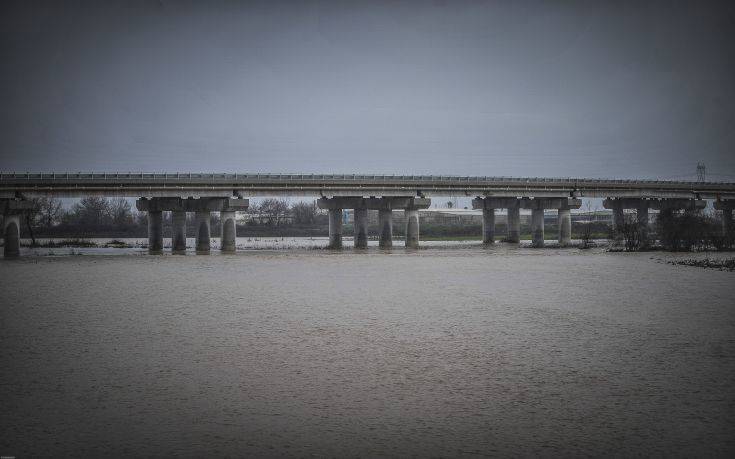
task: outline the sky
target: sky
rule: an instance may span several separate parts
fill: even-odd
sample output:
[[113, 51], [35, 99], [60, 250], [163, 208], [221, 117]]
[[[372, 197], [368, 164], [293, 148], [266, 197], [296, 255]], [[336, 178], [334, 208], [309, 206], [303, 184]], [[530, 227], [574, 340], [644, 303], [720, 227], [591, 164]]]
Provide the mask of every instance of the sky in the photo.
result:
[[709, 179], [735, 182], [735, 4], [704, 2], [490, 2], [468, 1], [174, 2], [164, 0], [145, 2], [2, 2], [0, 9], [0, 171], [80, 171], [364, 173], [694, 179], [697, 161], [705, 162]]

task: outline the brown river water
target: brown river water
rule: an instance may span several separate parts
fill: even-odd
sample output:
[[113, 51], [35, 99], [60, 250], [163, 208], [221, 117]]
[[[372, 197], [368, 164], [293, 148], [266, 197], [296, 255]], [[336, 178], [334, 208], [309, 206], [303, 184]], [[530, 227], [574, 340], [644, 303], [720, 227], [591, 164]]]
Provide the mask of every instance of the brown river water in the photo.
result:
[[609, 253], [599, 250], [515, 248], [501, 244], [488, 251], [476, 245], [450, 245], [413, 251], [332, 252], [324, 250], [249, 250], [226, 256], [149, 256], [136, 249], [57, 256], [28, 255], [16, 261], [0, 260], [0, 339], [2, 371], [0, 378], [0, 453], [4, 456], [362, 456], [576, 456], [601, 455], [732, 456], [735, 452], [735, 273], [666, 264], [675, 255]]

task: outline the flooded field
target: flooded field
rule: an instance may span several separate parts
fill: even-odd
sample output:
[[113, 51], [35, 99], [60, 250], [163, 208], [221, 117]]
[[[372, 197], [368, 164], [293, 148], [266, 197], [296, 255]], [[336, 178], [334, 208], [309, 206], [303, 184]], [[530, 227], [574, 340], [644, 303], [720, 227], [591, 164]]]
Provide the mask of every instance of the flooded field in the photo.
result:
[[0, 260], [2, 295], [0, 342], [2, 349], [0, 455], [268, 456], [332, 456], [611, 455], [732, 456], [735, 447], [735, 273], [665, 263], [680, 255], [607, 253], [600, 249], [533, 249], [502, 244], [487, 250], [474, 243], [424, 243], [425, 250], [316, 251], [302, 241], [292, 241], [289, 251], [250, 246], [238, 239], [242, 251], [234, 255], [192, 256], [147, 256], [144, 249], [74, 249], [83, 256], [67, 256], [68, 249], [25, 249], [21, 260]]

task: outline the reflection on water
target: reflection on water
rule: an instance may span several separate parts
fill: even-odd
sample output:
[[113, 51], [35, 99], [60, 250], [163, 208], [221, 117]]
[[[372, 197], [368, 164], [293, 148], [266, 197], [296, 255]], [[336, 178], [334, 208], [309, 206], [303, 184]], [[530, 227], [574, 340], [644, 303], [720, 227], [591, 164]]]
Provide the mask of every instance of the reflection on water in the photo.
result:
[[587, 455], [728, 455], [735, 452], [735, 318], [733, 273], [659, 263], [662, 254], [614, 254], [574, 249], [535, 250], [504, 245], [486, 249], [438, 244], [437, 250], [342, 252], [316, 250], [244, 251], [232, 256], [146, 256], [143, 249], [128, 249], [139, 256], [30, 257], [0, 263], [3, 294], [2, 318], [1, 453], [5, 455], [177, 455], [328, 456]]

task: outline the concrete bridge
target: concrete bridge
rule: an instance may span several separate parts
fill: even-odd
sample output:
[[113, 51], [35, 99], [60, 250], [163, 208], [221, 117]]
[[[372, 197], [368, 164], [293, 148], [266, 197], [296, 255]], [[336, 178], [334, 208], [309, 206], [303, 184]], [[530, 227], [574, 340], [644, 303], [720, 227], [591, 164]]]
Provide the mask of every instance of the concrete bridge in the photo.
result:
[[162, 253], [162, 211], [172, 211], [174, 225], [172, 253], [182, 253], [185, 249], [185, 212], [196, 213], [197, 254], [210, 252], [209, 218], [212, 212], [220, 212], [222, 219], [222, 251], [235, 251], [235, 212], [247, 210], [249, 196], [314, 196], [319, 198], [318, 206], [329, 211], [329, 239], [331, 248], [342, 248], [342, 209], [355, 209], [355, 247], [367, 248], [367, 209], [379, 210], [380, 247], [392, 246], [392, 210], [403, 210], [406, 214], [406, 247], [417, 247], [419, 243], [419, 209], [429, 207], [431, 196], [474, 196], [473, 208], [483, 210], [483, 243], [493, 243], [495, 238], [494, 223], [495, 209], [508, 209], [508, 242], [518, 242], [520, 234], [520, 209], [531, 210], [533, 246], [542, 247], [544, 243], [544, 209], [556, 209], [559, 221], [559, 244], [569, 245], [571, 237], [570, 209], [580, 208], [582, 197], [605, 198], [604, 206], [613, 210], [613, 226], [618, 229], [623, 223], [623, 209], [635, 209], [641, 228], [648, 228], [648, 209], [667, 211], [704, 208], [706, 199], [715, 201], [715, 207], [723, 212], [723, 231], [732, 235], [732, 210], [735, 205], [735, 183], [570, 178], [461, 176], [277, 174], [187, 173], [0, 173], [0, 210], [4, 215], [5, 257], [13, 257], [19, 254], [20, 215], [30, 209], [28, 199], [41, 196], [78, 197], [93, 195], [138, 198], [137, 209], [148, 212], [149, 230], [149, 253]]

